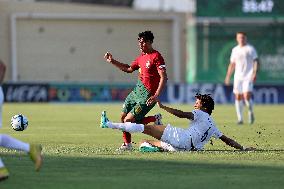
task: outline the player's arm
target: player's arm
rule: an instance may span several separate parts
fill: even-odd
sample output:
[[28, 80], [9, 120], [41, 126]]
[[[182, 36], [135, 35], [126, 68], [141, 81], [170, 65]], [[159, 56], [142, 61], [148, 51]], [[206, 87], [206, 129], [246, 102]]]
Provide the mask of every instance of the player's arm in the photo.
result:
[[160, 76], [160, 79], [158, 87], [155, 94], [155, 97], [159, 97], [162, 91], [165, 87], [168, 79], [167, 76], [166, 69], [158, 69], [158, 72]]
[[194, 116], [192, 112], [186, 112], [176, 109], [163, 105], [160, 101], [157, 101], [159, 107], [172, 114], [180, 118], [186, 118], [192, 120], [194, 119]]
[[259, 60], [257, 57], [255, 60], [254, 58], [253, 66], [253, 70], [252, 81], [256, 81], [256, 77], [260, 63], [259, 65]]
[[128, 73], [131, 73], [135, 70], [132, 67], [127, 64], [123, 63], [120, 62], [114, 59], [113, 58], [111, 53], [107, 52], [104, 56], [104, 58], [105, 58], [107, 62], [112, 64], [121, 70]]
[[149, 98], [146, 103], [147, 105], [151, 105], [153, 103], [157, 101], [157, 99], [160, 95], [162, 91], [166, 85], [168, 77], [167, 79], [167, 76], [166, 69], [164, 68], [162, 69], [158, 69], [158, 72], [160, 76], [160, 79], [158, 87], [154, 95]]
[[230, 78], [235, 68], [235, 63], [233, 62], [231, 62], [228, 67], [226, 76], [225, 80], [225, 84], [228, 85], [229, 85], [230, 81]]
[[4, 63], [0, 60], [0, 86], [2, 84], [5, 76], [6, 71], [6, 67]]
[[223, 142], [232, 147], [238, 149], [245, 151], [256, 150], [254, 149], [256, 148], [250, 147], [247, 148], [241, 145], [232, 139], [228, 137], [227, 137], [224, 135], [223, 134], [220, 138]]

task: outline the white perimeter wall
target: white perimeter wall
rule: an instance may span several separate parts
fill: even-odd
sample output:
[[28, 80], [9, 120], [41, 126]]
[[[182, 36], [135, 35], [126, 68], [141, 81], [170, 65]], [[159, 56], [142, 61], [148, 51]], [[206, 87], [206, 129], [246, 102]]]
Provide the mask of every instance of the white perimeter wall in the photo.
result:
[[[111, 51], [116, 59], [129, 64], [139, 53], [137, 45], [137, 34], [142, 31], [147, 30], [152, 30], [155, 36], [154, 47], [162, 53], [166, 61], [170, 81], [185, 81], [185, 37], [184, 14], [178, 14], [172, 15], [167, 14], [148, 12], [139, 12], [127, 9], [120, 9], [66, 4], [46, 3], [0, 3], [0, 58], [8, 65], [8, 72], [5, 80], [43, 82], [61, 81], [74, 82], [134, 82], [137, 78], [137, 74], [126, 74], [118, 70], [104, 61], [103, 56], [106, 51]], [[173, 44], [173, 30], [178, 31], [178, 43]], [[174, 29], [174, 23], [172, 18], [178, 19], [180, 29]], [[97, 19], [98, 14], [104, 17], [109, 14], [110, 19]], [[12, 33], [11, 23], [14, 17], [15, 33]], [[174, 56], [173, 53], [177, 52], [173, 47], [178, 44], [179, 54]], [[124, 19], [111, 18], [111, 15], [121, 16]], [[16, 72], [12, 72], [12, 64], [16, 65]], [[176, 66], [177, 56], [180, 64]], [[77, 19], [80, 14], [84, 18]], [[47, 15], [41, 17], [34, 15]], [[26, 16], [14, 16], [22, 14]], [[148, 19], [153, 16], [156, 19]], [[72, 16], [68, 19], [66, 15]], [[58, 15], [54, 20], [54, 15]]]

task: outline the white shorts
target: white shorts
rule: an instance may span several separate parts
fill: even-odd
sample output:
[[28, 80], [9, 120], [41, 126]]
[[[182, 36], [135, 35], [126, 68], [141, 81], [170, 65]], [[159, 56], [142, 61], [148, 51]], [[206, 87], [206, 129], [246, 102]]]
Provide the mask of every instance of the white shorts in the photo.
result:
[[253, 82], [250, 80], [240, 80], [234, 79], [233, 93], [236, 94], [240, 94], [248, 92], [252, 92], [253, 90]]
[[161, 139], [161, 147], [169, 151], [192, 150], [190, 149], [192, 148], [191, 141], [191, 137], [190, 133], [186, 130], [181, 128], [174, 127], [169, 124], [168, 124], [164, 131], [162, 136]]

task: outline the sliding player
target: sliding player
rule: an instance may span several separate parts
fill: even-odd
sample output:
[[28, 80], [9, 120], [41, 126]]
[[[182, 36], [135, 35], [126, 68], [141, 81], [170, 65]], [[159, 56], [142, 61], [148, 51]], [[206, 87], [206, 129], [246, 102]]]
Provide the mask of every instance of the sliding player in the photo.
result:
[[106, 112], [104, 111], [102, 112], [101, 123], [101, 128], [108, 128], [117, 129], [128, 132], [132, 133], [137, 132], [143, 133], [152, 136], [160, 141], [146, 141], [149, 145], [144, 145], [143, 147], [144, 151], [155, 151], [156, 147], [161, 148], [167, 151], [178, 151], [203, 150], [205, 145], [210, 139], [212, 137], [218, 138], [228, 145], [237, 149], [244, 150], [254, 150], [254, 148], [247, 148], [241, 145], [235, 141], [226, 136], [219, 131], [210, 115], [214, 109], [214, 100], [208, 95], [196, 94], [196, 100], [193, 112], [186, 112], [168, 107], [162, 104], [158, 101], [159, 107], [176, 116], [180, 118], [185, 118], [191, 121], [188, 128], [185, 129], [174, 127], [169, 124], [166, 126], [161, 125], [159, 126], [157, 125], [153, 126], [127, 122], [125, 123], [114, 123], [110, 122], [106, 116]]

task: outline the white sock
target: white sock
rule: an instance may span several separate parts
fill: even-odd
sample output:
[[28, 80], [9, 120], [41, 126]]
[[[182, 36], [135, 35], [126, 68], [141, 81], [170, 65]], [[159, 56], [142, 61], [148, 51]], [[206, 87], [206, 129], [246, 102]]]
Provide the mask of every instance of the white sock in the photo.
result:
[[243, 121], [243, 101], [241, 100], [235, 100], [235, 106], [237, 115], [238, 121]]
[[31, 151], [30, 150], [30, 145], [27, 143], [25, 143], [21, 141], [11, 137], [8, 135], [4, 134], [0, 134], [0, 146], [11, 149], [19, 150], [27, 152]]
[[1, 158], [0, 159], [0, 168], [5, 167], [5, 166]]
[[144, 130], [144, 125], [142, 124], [138, 124], [129, 122], [121, 123], [116, 123], [108, 122], [106, 125], [109, 127], [107, 128], [117, 129], [131, 133], [138, 132], [143, 132]]
[[248, 99], [250, 100], [245, 100], [245, 103], [248, 108], [249, 115], [253, 114], [253, 103], [252, 99]]

